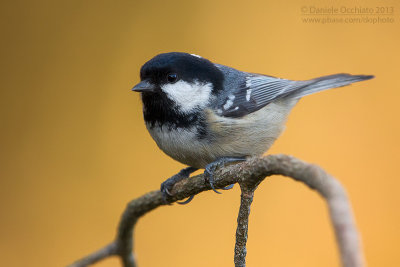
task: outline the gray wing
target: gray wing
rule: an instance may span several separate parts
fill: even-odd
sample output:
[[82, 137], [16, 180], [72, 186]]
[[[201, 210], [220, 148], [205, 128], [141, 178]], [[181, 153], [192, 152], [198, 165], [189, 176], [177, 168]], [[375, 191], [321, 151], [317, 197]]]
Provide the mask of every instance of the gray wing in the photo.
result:
[[[258, 110], [275, 100], [282, 98], [298, 98], [324, 90], [343, 86], [360, 81], [373, 78], [374, 76], [364, 75], [336, 74], [317, 78], [305, 81], [295, 81], [268, 76], [249, 73], [245, 73], [245, 77], [235, 77], [240, 80], [235, 88], [226, 88], [224, 97], [218, 106], [217, 111], [221, 116], [230, 117], [241, 117]], [[228, 75], [228, 80], [234, 77]]]

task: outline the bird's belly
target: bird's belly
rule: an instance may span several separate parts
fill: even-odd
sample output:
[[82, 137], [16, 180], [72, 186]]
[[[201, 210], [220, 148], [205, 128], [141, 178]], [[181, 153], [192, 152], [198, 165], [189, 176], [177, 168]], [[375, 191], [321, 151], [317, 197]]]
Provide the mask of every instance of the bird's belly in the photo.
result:
[[239, 132], [235, 132], [235, 126], [231, 129], [226, 129], [225, 133], [214, 134], [212, 138], [199, 138], [196, 134], [195, 129], [160, 127], [154, 127], [148, 130], [156, 142], [159, 148], [169, 156], [182, 163], [197, 168], [203, 168], [208, 164], [222, 157], [243, 157], [263, 154], [276, 139], [270, 136], [275, 134], [267, 133], [250, 136], [255, 129], [243, 129]]
[[187, 128], [175, 127], [164, 125], [163, 126], [157, 125], [151, 127], [147, 125], [148, 130], [160, 149], [167, 154], [167, 155], [180, 162], [187, 165], [198, 168], [204, 168], [209, 163], [210, 163], [216, 159], [212, 152], [210, 150], [210, 144], [205, 140], [200, 138], [197, 134], [197, 130], [195, 127]]

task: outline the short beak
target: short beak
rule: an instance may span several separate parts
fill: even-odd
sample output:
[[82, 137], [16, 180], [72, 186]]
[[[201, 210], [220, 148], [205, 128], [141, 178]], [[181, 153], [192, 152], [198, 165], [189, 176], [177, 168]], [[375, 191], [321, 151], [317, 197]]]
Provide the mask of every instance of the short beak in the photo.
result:
[[139, 92], [154, 92], [156, 88], [153, 84], [146, 80], [143, 80], [132, 88], [132, 91]]

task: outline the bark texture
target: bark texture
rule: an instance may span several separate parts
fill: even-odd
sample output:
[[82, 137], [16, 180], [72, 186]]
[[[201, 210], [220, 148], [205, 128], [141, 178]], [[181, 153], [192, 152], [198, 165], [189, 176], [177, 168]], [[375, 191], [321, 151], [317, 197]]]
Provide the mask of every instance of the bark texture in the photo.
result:
[[[215, 188], [222, 188], [235, 183], [239, 183], [241, 190], [241, 202], [237, 222], [236, 241], [234, 253], [234, 260], [235, 266], [246, 267], [246, 247], [250, 209], [256, 187], [267, 177], [273, 175], [282, 175], [304, 183], [310, 188], [317, 191], [325, 200], [328, 206], [331, 221], [335, 234], [341, 257], [342, 267], [364, 267], [364, 260], [359, 235], [355, 224], [350, 204], [345, 191], [339, 182], [316, 165], [307, 163], [293, 157], [285, 155], [270, 155], [260, 158], [251, 158], [244, 162], [232, 165], [216, 171], [215, 176]], [[158, 190], [146, 194], [128, 203], [126, 208], [122, 215], [115, 240], [108, 245], [73, 263], [69, 267], [79, 267], [88, 266], [110, 256], [119, 256], [124, 267], [135, 267], [136, 265], [133, 249], [134, 227], [140, 217], [160, 206], [168, 205], [163, 202], [162, 193]], [[202, 174], [178, 182], [170, 192], [174, 195], [170, 199], [172, 203], [211, 189]]]

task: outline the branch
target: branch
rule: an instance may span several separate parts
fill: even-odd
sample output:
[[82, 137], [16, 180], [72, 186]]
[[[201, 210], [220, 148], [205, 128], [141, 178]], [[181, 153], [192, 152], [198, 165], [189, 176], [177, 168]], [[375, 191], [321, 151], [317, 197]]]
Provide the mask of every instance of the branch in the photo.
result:
[[[215, 188], [222, 188], [231, 184], [239, 183], [242, 191], [241, 198], [241, 204], [238, 217], [238, 226], [236, 234], [235, 257], [235, 266], [245, 266], [246, 246], [249, 213], [254, 191], [261, 182], [268, 176], [279, 174], [304, 183], [312, 189], [316, 190], [327, 202], [341, 257], [342, 267], [364, 267], [364, 261], [357, 230], [354, 221], [351, 208], [344, 189], [339, 182], [315, 165], [306, 163], [296, 158], [284, 155], [270, 155], [262, 158], [253, 158], [241, 163], [217, 170], [215, 174]], [[121, 218], [115, 240], [109, 245], [73, 263], [70, 267], [78, 267], [87, 266], [115, 254], [120, 257], [124, 267], [136, 267], [135, 260], [133, 254], [133, 228], [140, 217], [160, 206], [165, 205], [160, 191], [153, 191], [129, 202]], [[171, 191], [172, 195], [171, 202], [175, 202], [211, 189], [203, 175], [199, 175], [183, 180], [176, 184]]]
[[234, 259], [235, 267], [243, 267], [246, 265], [245, 262], [247, 251], [246, 246], [248, 231], [248, 220], [250, 213], [250, 207], [253, 200], [254, 193], [255, 187], [249, 188], [241, 184], [241, 202], [237, 222], [236, 240], [235, 247], [235, 252]]

